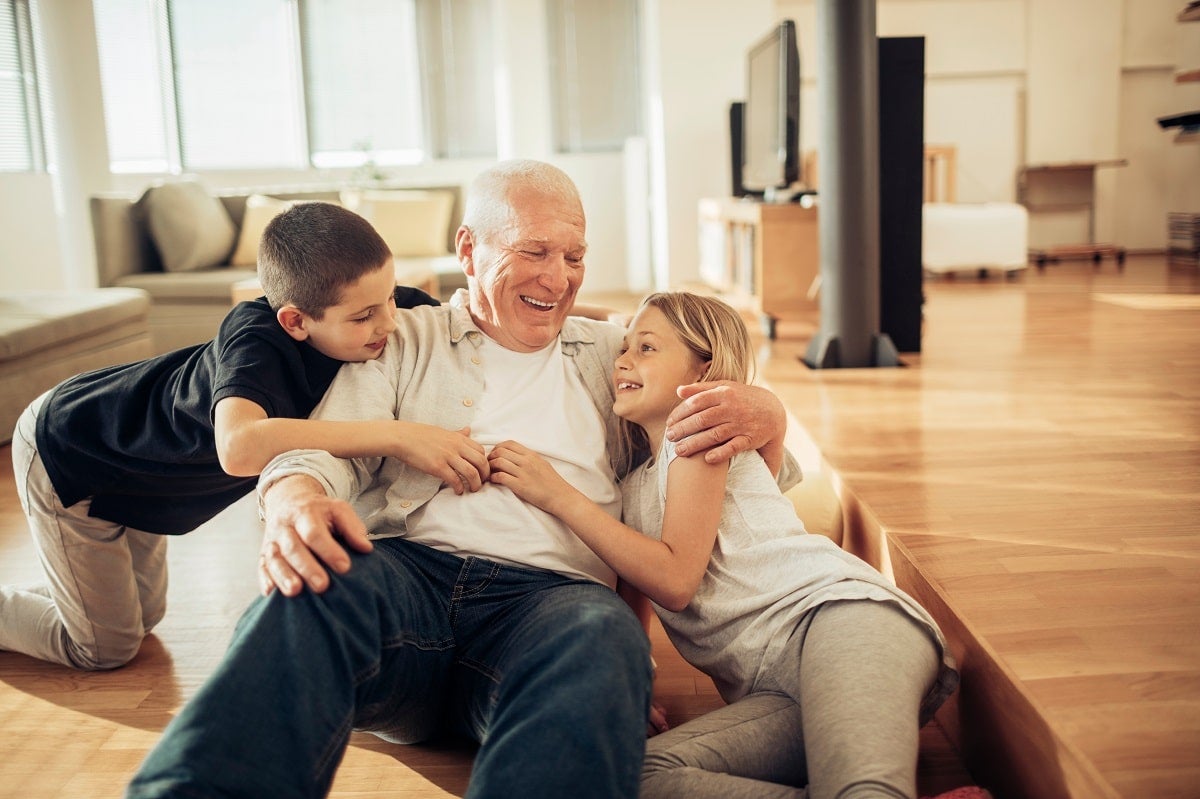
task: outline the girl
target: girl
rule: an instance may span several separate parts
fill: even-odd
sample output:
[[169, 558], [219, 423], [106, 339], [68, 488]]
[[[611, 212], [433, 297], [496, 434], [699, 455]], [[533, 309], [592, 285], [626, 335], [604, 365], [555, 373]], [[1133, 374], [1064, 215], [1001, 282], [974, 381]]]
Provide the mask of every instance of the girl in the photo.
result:
[[686, 660], [712, 677], [727, 706], [649, 740], [642, 780], [642, 797], [909, 797], [914, 797], [919, 727], [957, 686], [958, 674], [937, 625], [919, 605], [860, 559], [840, 549], [828, 537], [808, 534], [772, 477], [782, 461], [782, 450], [740, 453], [727, 463], [709, 464], [701, 457], [677, 458], [664, 432], [681, 384], [719, 380], [748, 381], [753, 364], [750, 338], [738, 314], [719, 300], [684, 293], [658, 293], [645, 299], [625, 334], [625, 347], [614, 365], [615, 413], [624, 420], [631, 459], [656, 453], [623, 481], [623, 525], [562, 479], [544, 460], [514, 441], [496, 446], [489, 455], [493, 481], [563, 521], [623, 579], [651, 600], [672, 642]]

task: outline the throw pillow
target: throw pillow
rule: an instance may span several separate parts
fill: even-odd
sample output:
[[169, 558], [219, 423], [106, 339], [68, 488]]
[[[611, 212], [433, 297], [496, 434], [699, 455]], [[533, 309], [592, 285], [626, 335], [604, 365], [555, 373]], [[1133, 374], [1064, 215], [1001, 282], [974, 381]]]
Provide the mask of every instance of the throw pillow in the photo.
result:
[[348, 190], [341, 193], [342, 204], [370, 221], [382, 237], [396, 257], [425, 257], [449, 254], [449, 229], [454, 200], [453, 192], [434, 190]]
[[143, 215], [150, 236], [159, 254], [165, 272], [193, 271], [224, 264], [235, 242], [237, 230], [224, 205], [197, 181], [186, 180], [150, 187], [137, 202], [138, 211]]
[[278, 214], [294, 205], [297, 201], [280, 199], [258, 194], [252, 194], [247, 197], [241, 228], [233, 254], [230, 258], [231, 265], [257, 265], [257, 250], [263, 232], [268, 223]]

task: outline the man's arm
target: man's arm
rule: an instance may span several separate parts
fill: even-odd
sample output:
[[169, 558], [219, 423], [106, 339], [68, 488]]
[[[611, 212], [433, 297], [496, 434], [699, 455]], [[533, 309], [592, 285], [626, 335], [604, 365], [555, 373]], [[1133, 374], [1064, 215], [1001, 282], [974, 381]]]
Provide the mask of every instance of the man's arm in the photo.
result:
[[787, 427], [787, 415], [779, 399], [770, 391], [761, 387], [725, 381], [681, 385], [677, 393], [683, 400], [668, 417], [666, 434], [668, 439], [676, 443], [676, 453], [684, 458], [704, 451], [706, 462], [713, 463], [729, 460], [737, 453], [754, 449], [760, 452], [773, 474], [778, 474], [785, 455], [783, 443]]

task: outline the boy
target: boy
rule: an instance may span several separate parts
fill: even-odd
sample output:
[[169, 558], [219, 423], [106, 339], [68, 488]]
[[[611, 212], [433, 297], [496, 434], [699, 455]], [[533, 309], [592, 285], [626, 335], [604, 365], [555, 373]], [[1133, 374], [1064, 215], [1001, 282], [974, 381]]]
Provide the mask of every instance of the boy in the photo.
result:
[[[352, 212], [328, 203], [305, 203], [283, 212], [267, 226], [260, 245], [258, 269], [266, 297], [237, 305], [225, 318], [214, 340], [143, 361], [99, 370], [70, 378], [30, 404], [16, 426], [12, 451], [18, 492], [46, 574], [46, 584], [30, 588], [0, 587], [0, 648], [83, 669], [110, 669], [127, 663], [166, 610], [166, 536], [190, 532], [251, 490], [258, 473], [273, 456], [294, 449], [324, 449], [343, 457], [393, 454], [460, 487], [456, 473], [475, 475], [462, 461], [486, 468], [481, 449], [461, 433], [397, 423], [307, 421], [343, 362], [378, 359], [393, 328], [395, 308], [439, 304], [422, 291], [395, 286], [391, 252], [368, 222]], [[478, 489], [464, 478], [459, 490]]]

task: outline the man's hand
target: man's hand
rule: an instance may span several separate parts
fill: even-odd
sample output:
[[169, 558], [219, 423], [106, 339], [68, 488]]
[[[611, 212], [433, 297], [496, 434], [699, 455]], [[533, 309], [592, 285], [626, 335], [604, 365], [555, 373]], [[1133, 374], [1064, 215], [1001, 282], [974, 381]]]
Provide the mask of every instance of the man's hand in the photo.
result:
[[668, 439], [675, 442], [677, 454], [684, 457], [703, 452], [706, 462], [714, 464], [729, 460], [737, 453], [750, 450], [777, 449], [780, 457], [787, 424], [786, 412], [777, 397], [765, 388], [728, 381], [717, 381], [680, 386], [677, 393], [683, 400], [668, 417], [666, 434]]
[[319, 483], [306, 475], [290, 475], [271, 485], [264, 496], [265, 528], [258, 569], [262, 594], [267, 596], [276, 586], [284, 596], [296, 596], [306, 586], [317, 594], [329, 587], [329, 577], [322, 564], [342, 575], [350, 569], [350, 556], [334, 536], [340, 536], [343, 543], [360, 552], [368, 552], [373, 548], [366, 535], [365, 526], [348, 503], [327, 496]]

